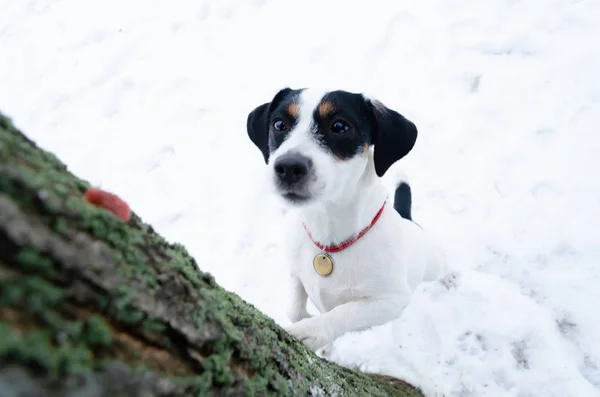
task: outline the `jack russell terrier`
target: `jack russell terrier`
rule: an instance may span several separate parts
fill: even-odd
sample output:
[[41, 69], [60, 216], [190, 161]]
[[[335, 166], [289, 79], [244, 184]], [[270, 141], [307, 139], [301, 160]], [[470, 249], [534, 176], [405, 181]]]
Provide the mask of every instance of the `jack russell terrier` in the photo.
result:
[[[360, 331], [383, 324], [400, 317], [420, 282], [438, 280], [446, 271], [444, 254], [411, 219], [411, 189], [406, 181], [397, 181], [393, 203], [388, 201], [388, 191], [380, 179], [392, 165], [411, 151], [417, 139], [417, 127], [399, 113], [364, 95], [340, 90], [334, 91], [284, 88], [269, 102], [259, 106], [248, 115], [247, 131], [251, 140], [261, 151], [272, 175], [273, 186], [286, 203], [296, 209], [297, 216], [285, 236], [291, 276], [290, 301], [287, 312], [292, 324], [285, 329], [313, 350], [326, 346], [345, 333]], [[306, 310], [308, 297], [321, 314], [311, 317]]]

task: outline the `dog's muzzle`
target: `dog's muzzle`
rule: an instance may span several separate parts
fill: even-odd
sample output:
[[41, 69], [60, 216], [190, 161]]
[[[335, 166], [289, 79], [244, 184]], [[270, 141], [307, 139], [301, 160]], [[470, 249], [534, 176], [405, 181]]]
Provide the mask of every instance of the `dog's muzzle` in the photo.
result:
[[307, 182], [313, 169], [313, 164], [311, 159], [299, 153], [294, 152], [287, 153], [279, 157], [274, 164], [274, 172], [277, 185], [282, 196], [287, 199], [295, 202], [304, 201], [310, 198], [307, 188]]

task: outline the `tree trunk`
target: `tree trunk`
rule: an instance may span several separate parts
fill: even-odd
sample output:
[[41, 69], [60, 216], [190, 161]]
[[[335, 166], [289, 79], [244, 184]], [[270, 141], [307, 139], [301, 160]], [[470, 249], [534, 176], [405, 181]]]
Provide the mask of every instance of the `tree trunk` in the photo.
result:
[[88, 183], [72, 175], [60, 160], [39, 148], [19, 131], [0, 112], [0, 397], [22, 397], [71, 396], [75, 397], [158, 396], [330, 396], [420, 396], [421, 392], [402, 381], [359, 373], [319, 358], [254, 307], [218, 285], [210, 274], [202, 272], [182, 245], [168, 243], [134, 213], [128, 223], [82, 199]]

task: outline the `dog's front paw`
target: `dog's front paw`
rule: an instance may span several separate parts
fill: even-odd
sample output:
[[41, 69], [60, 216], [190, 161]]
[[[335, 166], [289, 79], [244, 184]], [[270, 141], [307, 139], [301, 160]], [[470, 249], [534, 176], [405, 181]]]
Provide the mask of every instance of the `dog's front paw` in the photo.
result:
[[308, 318], [286, 327], [286, 331], [300, 340], [310, 349], [314, 351], [331, 343], [335, 338], [326, 328], [312, 321], [315, 318]]

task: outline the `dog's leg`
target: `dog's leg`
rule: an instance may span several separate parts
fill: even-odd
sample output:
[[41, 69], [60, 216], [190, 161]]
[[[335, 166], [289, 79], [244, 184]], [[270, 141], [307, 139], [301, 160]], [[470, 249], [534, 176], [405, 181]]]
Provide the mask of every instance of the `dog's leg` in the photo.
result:
[[295, 323], [306, 318], [310, 317], [306, 309], [307, 299], [307, 294], [303, 285], [300, 280], [296, 275], [293, 274], [290, 276], [291, 280], [291, 288], [290, 301], [288, 307], [287, 313], [288, 317], [292, 323]]
[[287, 331], [302, 341], [310, 349], [315, 350], [332, 342], [337, 338], [349, 332], [356, 332], [365, 330], [375, 326], [384, 324], [399, 317], [410, 300], [409, 294], [382, 298], [368, 298], [358, 301], [349, 302], [336, 307], [330, 311], [323, 314], [302, 320], [287, 327]]

